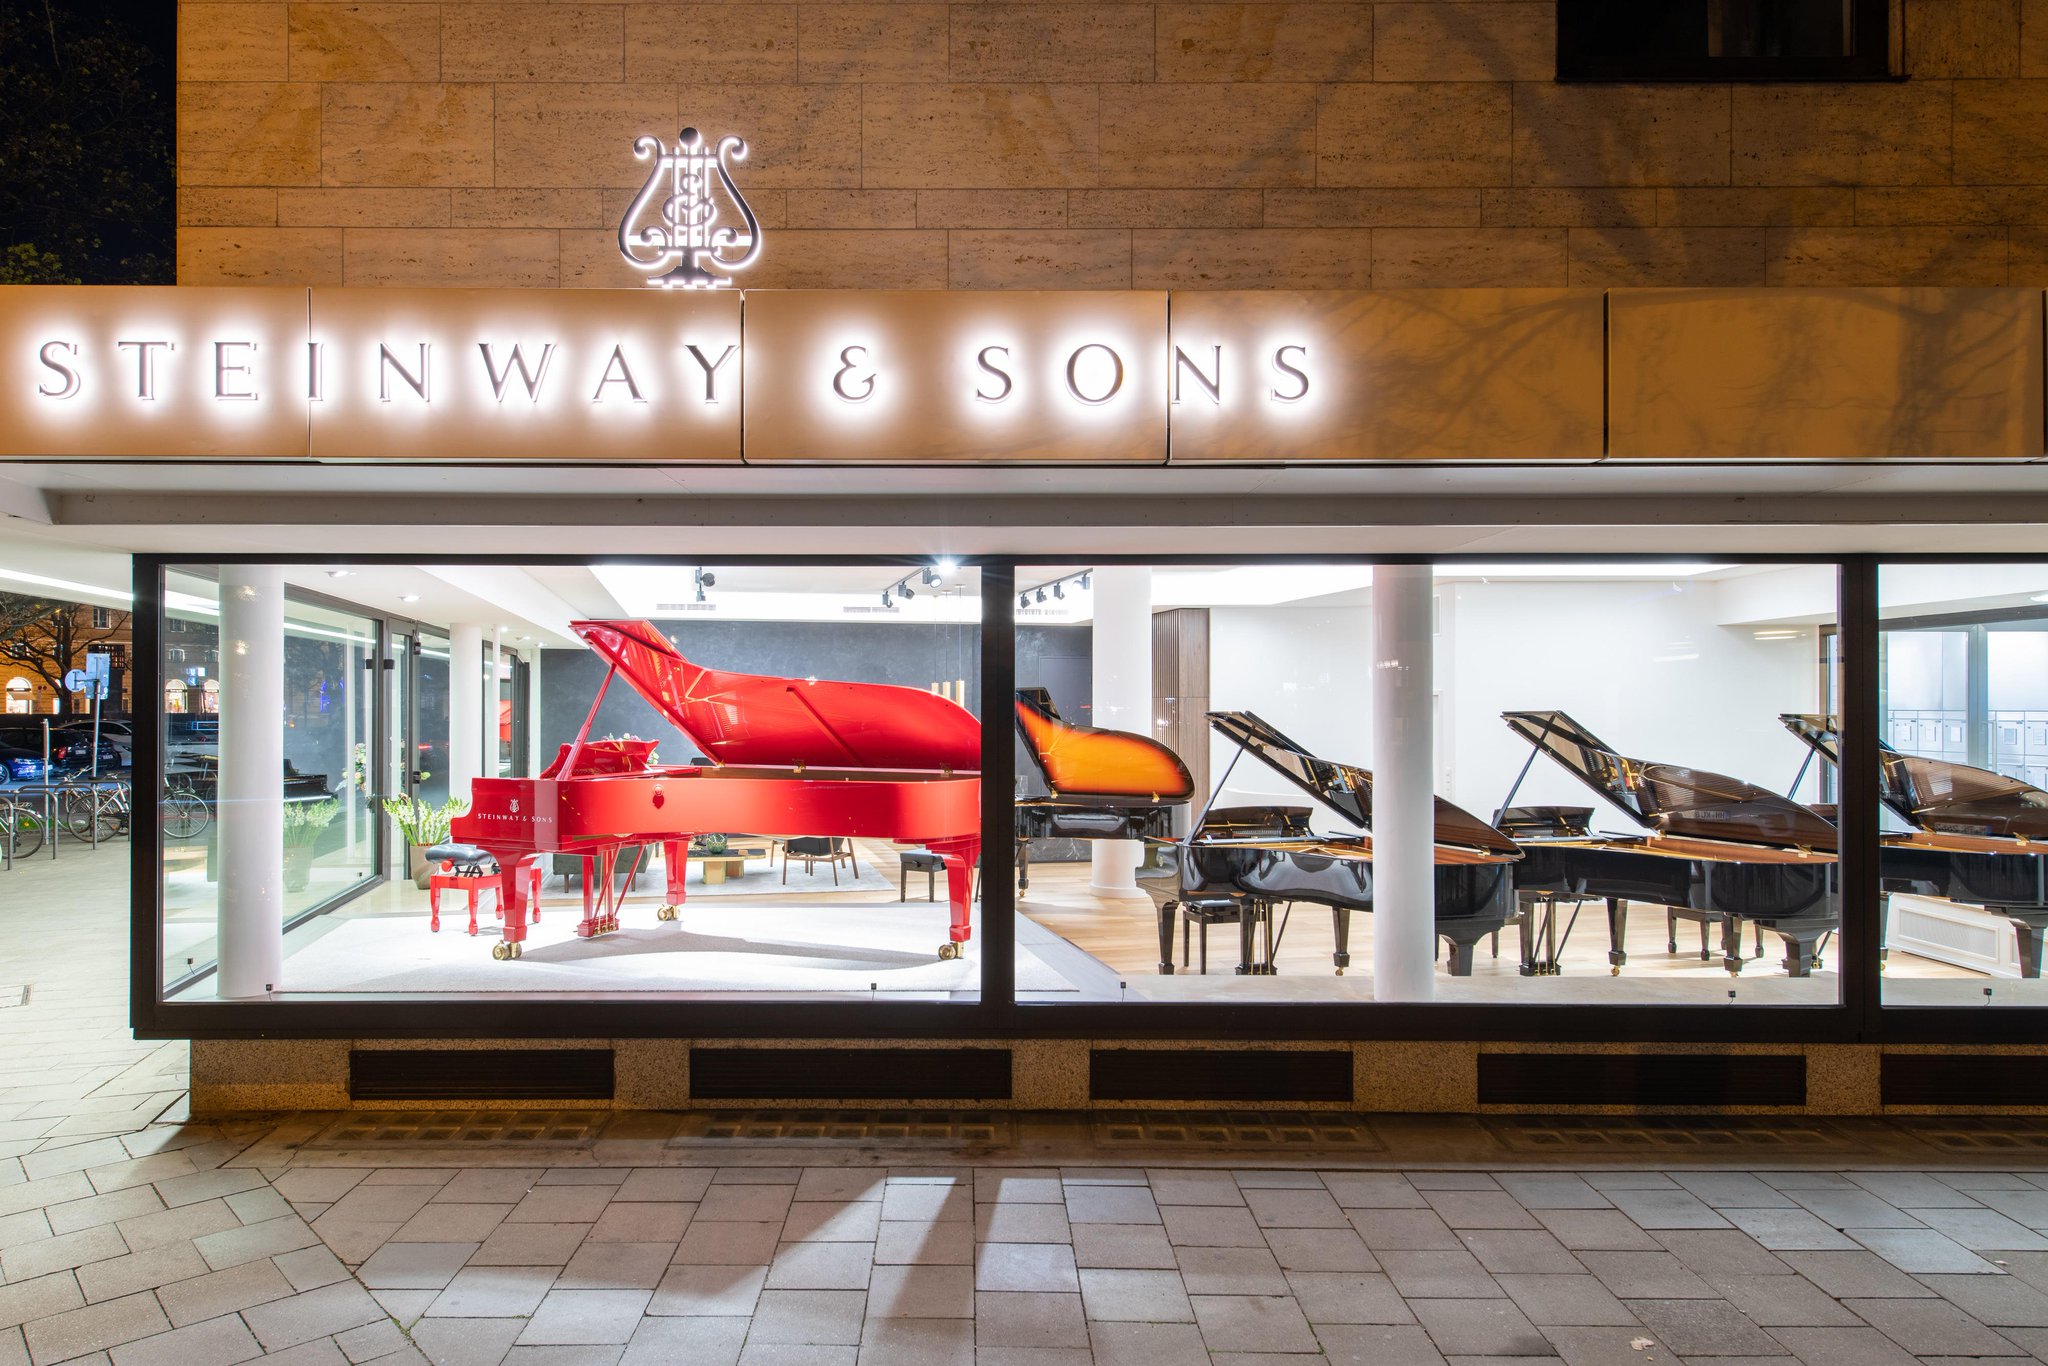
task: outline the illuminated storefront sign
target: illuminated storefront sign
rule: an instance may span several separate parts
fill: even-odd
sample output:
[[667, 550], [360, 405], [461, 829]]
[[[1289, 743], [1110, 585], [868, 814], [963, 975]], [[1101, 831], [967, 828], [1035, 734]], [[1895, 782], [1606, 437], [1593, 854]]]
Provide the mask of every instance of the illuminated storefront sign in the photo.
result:
[[[0, 458], [198, 457], [676, 463], [1107, 464], [1953, 456], [2037, 459], [2042, 453], [2042, 295], [2028, 290], [1531, 290], [1174, 292], [749, 291], [679, 286], [671, 289], [557, 290], [0, 287]], [[1824, 450], [1799, 421], [1822, 409], [1855, 416]], [[1742, 407], [1763, 373], [1799, 403]], [[1733, 443], [1704, 414], [1748, 413]], [[1796, 340], [1830, 328], [1841, 343], [1818, 352]], [[670, 271], [709, 268], [688, 254], [662, 256]], [[1894, 397], [1905, 388], [1942, 399], [1902, 409]]]
[[[619, 251], [630, 266], [650, 274], [646, 284], [665, 289], [711, 289], [729, 286], [732, 277], [754, 263], [763, 248], [759, 222], [735, 181], [731, 167], [747, 157], [746, 141], [728, 134], [712, 146], [695, 127], [683, 127], [672, 151], [654, 136], [642, 136], [633, 143], [636, 158], [651, 162], [648, 180], [622, 216], [618, 232]], [[720, 226], [722, 201], [735, 212], [745, 227]]]

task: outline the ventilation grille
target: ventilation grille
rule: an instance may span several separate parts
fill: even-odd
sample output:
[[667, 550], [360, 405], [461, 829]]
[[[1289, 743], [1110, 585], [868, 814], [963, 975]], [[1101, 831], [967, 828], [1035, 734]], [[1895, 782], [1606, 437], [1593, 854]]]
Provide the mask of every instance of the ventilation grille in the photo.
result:
[[1012, 1098], [1011, 1053], [1005, 1048], [872, 1048], [838, 1049], [693, 1048], [690, 1053], [690, 1091], [698, 1099], [879, 1100], [912, 1101], [951, 1100], [1006, 1100]]
[[1478, 1057], [1478, 1102], [1482, 1105], [1596, 1105], [1719, 1108], [1734, 1106], [1800, 1106], [1806, 1102], [1806, 1061], [1803, 1055], [1616, 1055], [1535, 1053], [1486, 1053]]
[[309, 1148], [344, 1148], [367, 1144], [423, 1144], [448, 1143], [463, 1147], [499, 1144], [521, 1145], [587, 1145], [601, 1136], [613, 1112], [509, 1109], [446, 1111], [422, 1109], [391, 1111], [351, 1111], [308, 1144]]
[[686, 1116], [670, 1147], [686, 1147], [709, 1141], [740, 1141], [757, 1144], [812, 1145], [892, 1143], [898, 1145], [952, 1148], [964, 1145], [1006, 1144], [1014, 1140], [1008, 1113], [880, 1110], [735, 1110], [731, 1111], [695, 1111]]
[[1238, 1112], [1133, 1112], [1097, 1117], [1091, 1125], [1094, 1142], [1105, 1147], [1167, 1147], [1171, 1148], [1333, 1151], [1353, 1155], [1384, 1150], [1381, 1142], [1361, 1115], [1338, 1112]]
[[1999, 1107], [2048, 1107], [2048, 1058], [2021, 1056], [1936, 1054], [1888, 1054], [1881, 1059], [1881, 1098], [1884, 1105]]
[[2048, 1149], [2048, 1121], [2021, 1116], [1903, 1118], [1897, 1121], [1899, 1126], [1939, 1150], [1960, 1154], [2022, 1155], [2035, 1160]]
[[1224, 1049], [1100, 1049], [1090, 1052], [1090, 1096], [1097, 1101], [1152, 1101], [1349, 1102], [1353, 1099], [1352, 1056], [1348, 1051], [1304, 1051]]
[[355, 1100], [611, 1100], [614, 1095], [614, 1057], [610, 1049], [357, 1050], [350, 1053], [350, 1097]]
[[1664, 1150], [1733, 1153], [1746, 1150], [1781, 1156], [1789, 1149], [1808, 1155], [1821, 1152], [1869, 1154], [1832, 1127], [1814, 1121], [1767, 1116], [1709, 1119], [1692, 1116], [1526, 1116], [1491, 1116], [1483, 1123], [1510, 1150], [1524, 1152], [1582, 1152], [1603, 1158]]

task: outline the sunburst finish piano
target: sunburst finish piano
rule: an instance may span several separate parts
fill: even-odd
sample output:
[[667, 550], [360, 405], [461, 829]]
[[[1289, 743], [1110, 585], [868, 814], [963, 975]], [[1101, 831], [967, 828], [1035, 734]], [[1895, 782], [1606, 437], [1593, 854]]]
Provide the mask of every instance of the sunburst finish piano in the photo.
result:
[[[1240, 935], [1240, 973], [1273, 972], [1273, 911], [1280, 904], [1307, 902], [1329, 906], [1333, 915], [1334, 965], [1340, 976], [1349, 964], [1348, 937], [1351, 911], [1374, 909], [1371, 835], [1318, 836], [1309, 826], [1310, 808], [1273, 806], [1209, 809], [1186, 842], [1158, 845], [1160, 867], [1139, 877], [1158, 910], [1161, 974], [1173, 973], [1173, 923], [1179, 907], [1235, 901]], [[1437, 797], [1435, 804], [1435, 919], [1437, 935], [1451, 946], [1451, 974], [1470, 975], [1476, 943], [1511, 922], [1515, 913], [1514, 864], [1523, 856], [1511, 839], [1471, 814]], [[1209, 712], [1209, 724], [1240, 747], [1232, 766], [1247, 752], [1352, 824], [1370, 830], [1372, 819], [1371, 771], [1311, 754], [1252, 712]], [[1227, 784], [1232, 769], [1226, 769], [1217, 791]]]
[[1517, 878], [1521, 889], [1547, 892], [1560, 898], [1608, 899], [1610, 911], [1610, 962], [1617, 971], [1626, 958], [1627, 901], [1644, 899], [1685, 917], [1722, 927], [1723, 966], [1734, 975], [1743, 969], [1741, 922], [1755, 922], [1784, 940], [1786, 972], [1806, 977], [1817, 962], [1819, 941], [1839, 928], [1838, 843], [1835, 826], [1814, 810], [1742, 780], [1709, 771], [1631, 758], [1618, 753], [1562, 711], [1504, 712], [1510, 728], [1644, 828], [1645, 834], [1611, 835], [1561, 827], [1548, 838], [1539, 832], [1544, 814], [1571, 808], [1512, 807], [1500, 817], [1516, 825], [1526, 860]]
[[1029, 887], [1029, 841], [1035, 838], [1161, 840], [1174, 838], [1174, 817], [1192, 795], [1193, 779], [1174, 751], [1151, 737], [1129, 732], [1068, 725], [1060, 716], [1046, 688], [1018, 689], [1015, 701], [1016, 725], [1029, 755], [1047, 785], [1049, 796], [1019, 798], [1015, 810], [1016, 865], [1019, 889]]
[[[704, 668], [687, 661], [652, 622], [574, 621], [571, 628], [610, 665], [581, 731], [538, 779], [480, 778], [473, 781], [471, 810], [454, 821], [450, 838], [487, 849], [507, 872], [503, 940], [492, 950], [498, 958], [519, 958], [529, 922], [526, 867], [544, 852], [586, 855], [602, 868], [576, 933], [587, 938], [619, 929], [614, 866], [620, 851], [660, 842], [664, 851], [667, 896], [656, 918], [673, 921], [684, 899], [684, 878], [691, 835], [740, 830], [763, 835], [875, 837], [924, 846], [946, 861], [950, 931], [937, 956], [954, 959], [970, 936], [971, 883], [980, 848], [980, 726], [970, 711], [946, 698], [916, 689], [879, 684], [755, 675]], [[590, 740], [589, 732], [607, 688], [619, 674], [685, 735], [710, 764], [658, 766], [650, 741]]]
[[[1904, 828], [1880, 833], [1880, 875], [1885, 894], [1919, 891], [2007, 919], [2016, 933], [2021, 977], [2041, 976], [2041, 940], [2048, 921], [2048, 793], [2023, 781], [1985, 769], [1903, 753], [1880, 743], [1880, 801]], [[1839, 764], [1840, 726], [1835, 716], [1783, 714], [1780, 721], [1827, 763]]]

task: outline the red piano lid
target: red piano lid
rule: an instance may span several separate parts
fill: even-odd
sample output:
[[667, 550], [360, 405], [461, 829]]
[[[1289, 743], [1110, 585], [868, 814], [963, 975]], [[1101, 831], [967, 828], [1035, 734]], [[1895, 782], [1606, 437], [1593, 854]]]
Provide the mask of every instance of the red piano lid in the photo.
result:
[[642, 620], [572, 621], [571, 628], [696, 745], [699, 752], [721, 765], [979, 772], [980, 724], [964, 707], [934, 693], [895, 685], [757, 675], [704, 668], [688, 662], [653, 623]]

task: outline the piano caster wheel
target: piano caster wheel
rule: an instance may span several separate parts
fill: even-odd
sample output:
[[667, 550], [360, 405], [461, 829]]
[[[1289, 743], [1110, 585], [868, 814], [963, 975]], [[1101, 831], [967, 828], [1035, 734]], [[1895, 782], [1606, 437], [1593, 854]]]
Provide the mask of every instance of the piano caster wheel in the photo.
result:
[[664, 904], [657, 909], [656, 916], [657, 921], [667, 922], [676, 921], [679, 917], [679, 908], [672, 904]]
[[957, 960], [961, 955], [961, 947], [958, 942], [948, 941], [941, 944], [938, 949], [938, 957], [940, 961], [948, 961]]
[[1610, 975], [1618, 977], [1620, 973], [1620, 967], [1617, 965], [1610, 967]]
[[495, 960], [502, 961], [517, 959], [522, 956], [522, 944], [515, 942], [500, 942], [492, 947], [492, 955]]
[[1335, 969], [1335, 974], [1337, 977], [1341, 977], [1345, 975], [1345, 970], [1342, 966]]

